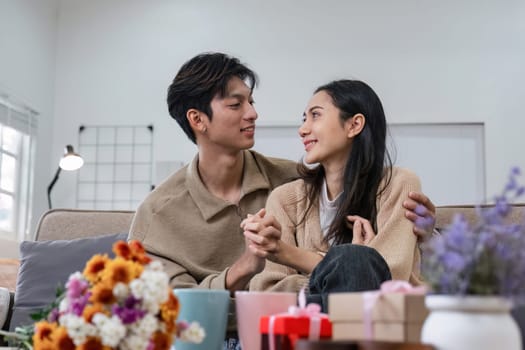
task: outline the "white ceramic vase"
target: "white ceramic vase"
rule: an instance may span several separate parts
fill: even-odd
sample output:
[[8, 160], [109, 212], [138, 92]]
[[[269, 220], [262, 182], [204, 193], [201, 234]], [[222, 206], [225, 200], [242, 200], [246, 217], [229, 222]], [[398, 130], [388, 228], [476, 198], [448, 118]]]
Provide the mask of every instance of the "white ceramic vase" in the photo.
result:
[[483, 296], [468, 296], [430, 295], [425, 298], [425, 303], [430, 312], [424, 323], [421, 338], [422, 342], [434, 345], [437, 350], [479, 350], [483, 349], [512, 350], [522, 350], [520, 331], [516, 322], [510, 314], [511, 304], [507, 299], [499, 297]]

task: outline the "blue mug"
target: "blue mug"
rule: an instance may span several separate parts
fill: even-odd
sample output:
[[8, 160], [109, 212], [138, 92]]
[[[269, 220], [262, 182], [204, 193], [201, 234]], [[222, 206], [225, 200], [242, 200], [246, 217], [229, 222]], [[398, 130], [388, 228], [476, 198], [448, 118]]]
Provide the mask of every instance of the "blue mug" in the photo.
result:
[[177, 320], [184, 320], [190, 323], [195, 321], [198, 322], [205, 332], [205, 336], [203, 340], [200, 344], [185, 342], [179, 339], [175, 339], [174, 347], [178, 350], [222, 350], [224, 341], [226, 336], [230, 298], [230, 292], [226, 290], [200, 289], [194, 288], [187, 288], [185, 289], [174, 289], [173, 291], [180, 303], [180, 312]]

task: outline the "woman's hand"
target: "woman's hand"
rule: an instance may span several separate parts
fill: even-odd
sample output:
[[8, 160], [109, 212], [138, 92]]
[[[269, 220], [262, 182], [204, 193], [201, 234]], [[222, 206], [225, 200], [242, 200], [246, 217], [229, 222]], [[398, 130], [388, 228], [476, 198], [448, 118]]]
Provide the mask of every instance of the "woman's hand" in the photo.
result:
[[248, 247], [252, 253], [259, 257], [267, 259], [281, 264], [280, 256], [285, 248], [286, 244], [281, 239], [281, 226], [272, 215], [267, 215], [263, 208], [257, 213], [253, 215], [249, 215], [241, 224], [241, 227], [244, 231], [244, 235], [248, 242]]
[[376, 235], [371, 224], [368, 220], [356, 215], [350, 215], [346, 217], [347, 219], [347, 226], [353, 229], [353, 233], [352, 244], [367, 245], [374, 239]]

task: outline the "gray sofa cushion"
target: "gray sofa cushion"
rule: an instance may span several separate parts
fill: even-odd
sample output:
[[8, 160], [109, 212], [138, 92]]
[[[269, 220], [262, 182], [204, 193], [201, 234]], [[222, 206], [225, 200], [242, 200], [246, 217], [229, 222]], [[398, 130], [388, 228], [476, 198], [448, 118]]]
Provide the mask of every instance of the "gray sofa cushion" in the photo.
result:
[[105, 254], [112, 255], [112, 246], [115, 241], [127, 239], [127, 233], [118, 234], [71, 240], [34, 241], [23, 241], [20, 246], [20, 267], [17, 280], [14, 308], [9, 330], [13, 330], [18, 326], [33, 323], [30, 315], [46, 307], [54, 300], [57, 288], [64, 285], [71, 273], [83, 270], [86, 262], [95, 254]]

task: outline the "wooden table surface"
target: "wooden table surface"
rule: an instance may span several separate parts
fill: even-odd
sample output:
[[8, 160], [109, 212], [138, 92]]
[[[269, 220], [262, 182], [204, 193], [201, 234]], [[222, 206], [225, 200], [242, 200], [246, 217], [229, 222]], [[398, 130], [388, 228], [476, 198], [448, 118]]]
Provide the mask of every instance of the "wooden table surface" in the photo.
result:
[[374, 341], [345, 341], [323, 340], [317, 341], [299, 340], [296, 344], [295, 350], [434, 350], [434, 347], [426, 344], [414, 343], [382, 342]]

